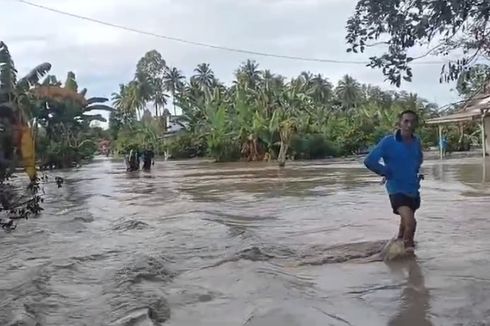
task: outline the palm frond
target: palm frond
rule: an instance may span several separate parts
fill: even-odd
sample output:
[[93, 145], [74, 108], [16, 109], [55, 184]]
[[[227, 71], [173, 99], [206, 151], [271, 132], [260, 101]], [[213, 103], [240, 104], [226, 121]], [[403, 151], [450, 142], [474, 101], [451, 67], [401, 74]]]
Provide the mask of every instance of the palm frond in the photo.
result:
[[41, 78], [47, 74], [50, 70], [51, 68], [51, 64], [46, 62], [41, 64], [37, 66], [33, 69], [25, 76], [18, 81], [17, 86], [17, 87], [21, 89], [26, 90], [31, 86], [38, 85]]
[[109, 106], [101, 104], [94, 104], [96, 105], [87, 106], [84, 110], [84, 112], [87, 112], [95, 110], [99, 110], [111, 112], [116, 110], [115, 109]]
[[88, 99], [87, 100], [87, 105], [91, 105], [95, 103], [104, 103], [108, 101], [108, 98], [102, 97], [92, 97]]
[[6, 44], [0, 41], [0, 89], [9, 92], [13, 92], [15, 88], [17, 75], [17, 71], [7, 46]]

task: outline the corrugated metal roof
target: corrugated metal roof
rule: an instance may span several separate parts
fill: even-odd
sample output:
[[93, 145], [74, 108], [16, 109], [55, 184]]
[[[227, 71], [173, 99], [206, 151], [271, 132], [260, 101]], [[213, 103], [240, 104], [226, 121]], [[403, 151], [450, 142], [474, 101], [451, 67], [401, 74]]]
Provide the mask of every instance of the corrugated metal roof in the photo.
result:
[[486, 94], [484, 95], [480, 95], [470, 100], [464, 104], [461, 111], [469, 111], [485, 109], [489, 107], [490, 101], [490, 94]]
[[456, 113], [444, 116], [431, 119], [426, 121], [427, 124], [438, 124], [459, 122], [472, 120], [476, 118], [480, 118], [483, 113], [488, 114], [490, 107], [490, 94], [482, 94], [468, 101], [462, 106], [460, 111]]
[[480, 118], [481, 116], [481, 112], [479, 111], [470, 111], [466, 112], [461, 112], [448, 115], [431, 119], [426, 121], [425, 123], [428, 124], [439, 124], [457, 122], [467, 121], [472, 120], [476, 118]]

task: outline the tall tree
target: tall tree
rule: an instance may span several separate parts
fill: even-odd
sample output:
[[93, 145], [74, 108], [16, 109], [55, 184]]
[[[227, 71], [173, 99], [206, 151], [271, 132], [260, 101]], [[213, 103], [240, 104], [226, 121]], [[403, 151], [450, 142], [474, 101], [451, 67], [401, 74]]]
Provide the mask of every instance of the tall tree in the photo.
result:
[[176, 115], [176, 95], [177, 91], [182, 90], [183, 90], [185, 77], [180, 70], [179, 71], [176, 67], [172, 67], [172, 68], [167, 70], [164, 74], [164, 84], [166, 89], [171, 93], [173, 105], [174, 115]]
[[316, 74], [310, 81], [310, 86], [307, 92], [316, 102], [325, 104], [332, 98], [333, 94], [333, 87], [331, 83], [320, 74]]
[[170, 97], [165, 92], [165, 88], [163, 79], [158, 78], [160, 79], [155, 80], [155, 87], [154, 92], [152, 96], [153, 103], [155, 108], [155, 116], [158, 117], [159, 115], [159, 108], [163, 108], [162, 109], [166, 106], [168, 97]]
[[352, 77], [346, 74], [338, 83], [338, 85], [335, 91], [344, 111], [348, 111], [354, 108], [359, 104], [361, 95], [359, 83]]
[[198, 85], [201, 90], [207, 94], [209, 94], [210, 91], [214, 82], [215, 77], [213, 71], [208, 63], [200, 63], [194, 70], [196, 74], [195, 75], [191, 77], [192, 81], [193, 81]]
[[141, 90], [137, 82], [133, 81], [128, 84], [129, 85], [120, 84], [120, 88], [119, 92], [112, 94], [112, 99], [114, 107], [121, 112], [121, 114], [125, 123], [132, 123], [138, 118], [140, 110], [144, 109], [146, 102], [141, 94]]
[[155, 107], [155, 113], [158, 117], [158, 109], [166, 104], [163, 83], [163, 75], [167, 68], [166, 63], [161, 54], [155, 50], [151, 50], [142, 57], [137, 64], [135, 78], [138, 83], [140, 96], [146, 101], [152, 101]]
[[236, 73], [237, 79], [242, 79], [248, 88], [252, 89], [256, 89], [260, 83], [262, 78], [261, 74], [263, 73], [259, 70], [258, 71], [259, 64], [254, 61], [249, 59], [239, 67]]

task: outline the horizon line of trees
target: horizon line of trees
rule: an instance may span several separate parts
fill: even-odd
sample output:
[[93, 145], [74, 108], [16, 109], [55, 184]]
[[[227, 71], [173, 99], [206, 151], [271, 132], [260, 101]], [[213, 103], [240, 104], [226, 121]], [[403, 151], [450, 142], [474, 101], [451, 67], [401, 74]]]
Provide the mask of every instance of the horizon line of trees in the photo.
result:
[[[426, 147], [437, 145], [437, 130], [424, 124], [426, 120], [451, 111], [455, 107], [449, 107], [444, 111], [440, 111], [437, 105], [413, 93], [395, 90], [384, 90], [380, 87], [361, 83], [349, 75], [345, 75], [335, 84], [321, 74], [303, 72], [296, 77], [288, 79], [267, 69], [261, 69], [255, 60], [246, 60], [235, 70], [233, 83], [225, 85], [215, 75], [208, 63], [197, 64], [193, 74], [187, 79], [177, 67], [168, 67], [161, 54], [155, 50], [150, 50], [137, 62], [133, 80], [121, 85], [119, 91], [113, 94], [114, 111], [109, 120], [109, 130], [114, 140], [118, 152], [125, 152], [132, 148], [152, 146], [159, 155], [165, 153], [174, 158], [184, 158], [208, 156], [218, 161], [230, 161], [242, 159], [253, 161], [277, 159], [280, 165], [285, 165], [286, 158], [297, 159], [320, 158], [355, 154], [365, 151], [387, 133], [394, 130], [400, 112], [409, 109], [419, 113], [421, 123], [419, 133]], [[172, 120], [183, 128], [181, 133], [171, 140], [162, 140], [167, 130], [170, 103], [175, 116], [177, 106], [181, 109], [182, 115]], [[464, 98], [474, 87], [460, 83], [457, 89]], [[464, 129], [470, 134], [476, 127], [470, 123]], [[146, 107], [154, 108], [153, 116]], [[457, 125], [453, 133], [458, 131]]]

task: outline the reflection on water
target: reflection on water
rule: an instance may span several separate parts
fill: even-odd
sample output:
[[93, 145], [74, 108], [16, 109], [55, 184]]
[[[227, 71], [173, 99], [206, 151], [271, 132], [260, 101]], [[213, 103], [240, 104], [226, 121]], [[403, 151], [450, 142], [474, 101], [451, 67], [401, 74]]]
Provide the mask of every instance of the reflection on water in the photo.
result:
[[157, 162], [151, 172], [126, 173], [123, 163], [104, 158], [70, 172], [55, 173], [65, 178], [64, 188], [47, 187], [46, 210], [41, 217], [21, 223], [15, 233], [0, 234], [0, 325], [272, 325], [490, 325], [490, 249], [488, 245], [490, 197], [488, 166], [479, 159], [428, 161], [424, 163], [423, 204], [417, 215], [417, 259], [388, 263], [381, 262], [377, 255], [387, 240], [397, 233], [398, 219], [392, 213], [381, 180], [365, 170], [359, 162], [319, 161], [290, 163], [284, 170], [267, 163], [243, 163], [215, 164], [203, 161]]
[[426, 288], [423, 273], [417, 259], [412, 259], [401, 263], [389, 263], [388, 266], [392, 269], [396, 269], [400, 268], [408, 273], [407, 281], [402, 290], [399, 302], [399, 310], [389, 321], [388, 325], [393, 326], [407, 326], [411, 325], [426, 326], [433, 326], [429, 316], [430, 312], [430, 297], [429, 292]]

